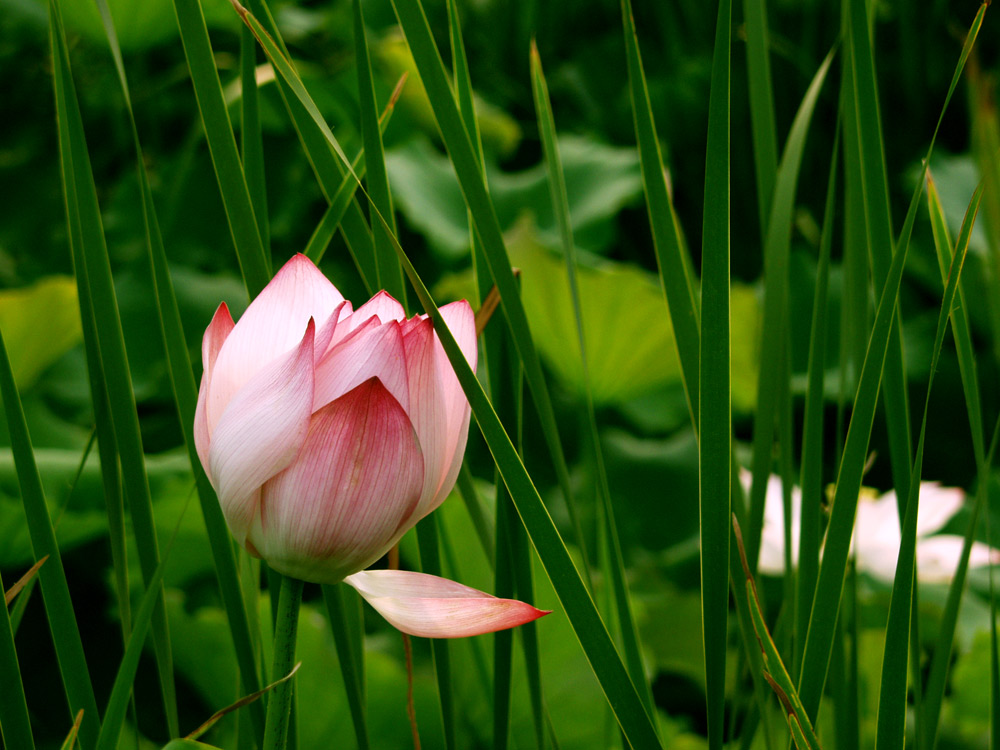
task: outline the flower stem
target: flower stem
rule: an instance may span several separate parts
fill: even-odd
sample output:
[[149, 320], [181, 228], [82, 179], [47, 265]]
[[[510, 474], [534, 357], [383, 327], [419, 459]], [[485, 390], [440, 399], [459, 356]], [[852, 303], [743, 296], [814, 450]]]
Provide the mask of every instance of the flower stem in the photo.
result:
[[[297, 626], [303, 587], [301, 580], [282, 575], [274, 635], [274, 650], [271, 676], [274, 681], [288, 674], [294, 665]], [[288, 731], [293, 680], [278, 685], [273, 689], [268, 703], [263, 750], [284, 750]]]

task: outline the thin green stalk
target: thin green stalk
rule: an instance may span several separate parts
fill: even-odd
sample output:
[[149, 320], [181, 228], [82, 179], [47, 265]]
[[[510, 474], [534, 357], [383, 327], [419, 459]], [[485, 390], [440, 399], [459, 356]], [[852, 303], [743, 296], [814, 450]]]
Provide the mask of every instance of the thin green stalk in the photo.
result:
[[264, 158], [260, 115], [259, 92], [256, 79], [256, 65], [257, 45], [252, 33], [244, 27], [240, 35], [240, 50], [241, 92], [240, 103], [241, 125], [241, 152], [243, 168], [266, 261], [270, 267], [270, 235]]
[[269, 260], [261, 237], [250, 191], [237, 148], [223, 94], [204, 17], [199, 0], [174, 0], [174, 8], [195, 94], [229, 227], [249, 296], [254, 299], [270, 280]]
[[699, 365], [699, 494], [702, 621], [706, 683], [708, 742], [710, 750], [720, 750], [723, 746], [727, 633], [728, 625], [732, 457], [730, 325], [730, 111], [731, 0], [720, 0], [717, 19], [710, 92], [703, 222], [702, 271], [702, 330]]
[[[148, 585], [159, 563], [159, 553], [135, 400], [97, 195], [82, 118], [76, 94], [59, 5], [53, 0], [50, 4], [50, 33], [55, 73], [56, 114], [59, 131], [60, 155], [71, 240], [70, 244], [78, 285], [88, 287], [81, 301], [90, 300], [97, 334], [96, 340], [108, 395], [109, 410], [144, 581]], [[167, 725], [172, 736], [178, 734], [176, 698], [166, 609], [162, 586], [153, 625], [154, 645]]]
[[[450, 645], [446, 639], [431, 639], [432, 660], [434, 667], [440, 706], [444, 741], [444, 748], [448, 749], [456, 747], [455, 732], [455, 698], [452, 688]], [[421, 570], [425, 573], [439, 577], [443, 575], [441, 560], [439, 538], [436, 515], [431, 515], [420, 522], [417, 526], [417, 533]]]
[[586, 547], [572, 493], [568, 468], [560, 440], [551, 399], [517, 287], [494, 206], [489, 196], [478, 160], [420, 0], [394, 0], [393, 5], [425, 87], [440, 130], [485, 251], [485, 257], [501, 298], [501, 304], [541, 425], [543, 436], [552, 458], [557, 478], [573, 526], [575, 541], [587, 561]]
[[831, 157], [814, 296], [807, 375], [808, 382], [803, 423], [801, 472], [800, 476], [801, 498], [801, 510], [798, 567], [796, 578], [796, 640], [792, 674], [798, 674], [808, 626], [811, 602], [818, 575], [821, 532], [820, 517], [822, 500], [822, 484], [825, 356], [827, 336], [827, 301], [840, 139], [840, 117], [838, 123]]
[[[378, 210], [387, 220], [390, 228], [395, 232], [395, 222], [385, 163], [382, 139], [378, 121], [378, 113], [363, 14], [360, 0], [353, 0], [354, 33], [361, 116], [361, 127], [367, 167], [367, 193], [373, 199], [372, 210]], [[406, 295], [405, 284], [400, 265], [383, 230], [377, 229], [373, 233], [377, 288], [386, 290], [406, 308]]]
[[968, 247], [968, 241], [982, 195], [982, 185], [973, 197], [963, 227], [964, 243], [960, 243], [953, 258], [947, 281], [933, 345], [925, 403], [906, 507], [889, 611], [883, 660], [877, 723], [876, 747], [899, 748], [904, 742], [907, 701], [907, 665], [910, 655], [909, 640], [913, 608], [920, 478], [922, 467], [932, 386]]
[[[785, 378], [784, 363], [791, 353], [786, 350], [788, 334], [789, 259], [797, 183], [807, 135], [818, 98], [834, 55], [835, 48], [827, 56], [815, 74], [795, 117], [777, 175], [774, 197], [766, 235], [764, 272], [765, 292], [762, 330], [767, 332], [762, 341], [761, 364], [754, 424], [752, 471], [753, 481], [750, 496], [749, 526], [744, 536], [751, 570], [756, 570], [763, 520], [767, 481], [770, 473], [774, 434], [779, 412], [779, 394], [788, 388]], [[791, 450], [791, 446], [783, 446], [785, 451]]]
[[[290, 673], [295, 663], [295, 651], [298, 620], [304, 582], [298, 579], [282, 575], [275, 621], [273, 655], [271, 677], [273, 681], [279, 680]], [[264, 739], [262, 750], [284, 750], [289, 728], [294, 680], [282, 682], [275, 686], [268, 701]]]
[[98, 737], [100, 718], [62, 560], [50, 519], [28, 432], [2, 332], [0, 332], [0, 388], [23, 505], [27, 523], [33, 558], [38, 559], [48, 555], [50, 560], [39, 570], [38, 578], [71, 716], [79, 710], [85, 711], [80, 730], [80, 743], [85, 748], [93, 748]]
[[770, 61], [766, 1], [762, 0], [743, 0], [747, 50], [747, 71], [754, 161], [756, 170], [757, 198], [762, 240], [766, 241], [768, 230], [768, 220], [771, 215], [778, 167], [778, 142], [775, 121]]
[[358, 750], [368, 750], [370, 743], [367, 725], [365, 692], [363, 683], [364, 669], [364, 646], [357, 630], [349, 625], [349, 618], [358, 616], [356, 610], [352, 612], [347, 599], [353, 591], [343, 584], [323, 585], [322, 589], [348, 699]]
[[[232, 541], [213, 488], [203, 470], [194, 444], [193, 427], [197, 390], [179, 309], [170, 274], [157, 213], [144, 163], [123, 60], [110, 11], [105, 0], [97, 0], [125, 102], [135, 150], [140, 191], [143, 199], [143, 216], [156, 305], [177, 412], [195, 479], [220, 590], [239, 664], [244, 691], [248, 694], [256, 693], [260, 688], [246, 608], [241, 597]], [[262, 702], [255, 702], [248, 708], [258, 740], [263, 737], [264, 717]], [[102, 452], [102, 474], [106, 465], [113, 468], [117, 463]], [[247, 153], [254, 148], [245, 144], [243, 152]]]
[[535, 107], [547, 170], [553, 208], [559, 227], [575, 321], [582, 368], [587, 422], [598, 479], [598, 496], [603, 505], [611, 557], [610, 561], [611, 579], [627, 665], [633, 681], [650, 715], [655, 715], [652, 696], [642, 659], [638, 633], [631, 607], [630, 599], [624, 573], [625, 567], [616, 525], [591, 388], [581, 300], [576, 275], [577, 258], [570, 218], [566, 184], [557, 142], [555, 124], [546, 81], [537, 47], [532, 43], [531, 58], [532, 85]]
[[[17, 654], [14, 643], [14, 635], [7, 606], [4, 602], [0, 616], [0, 675], [4, 675], [0, 682], [0, 725], [3, 729], [3, 739], [6, 746], [34, 750], [34, 743]], [[0, 578], [0, 592], [6, 591]]]

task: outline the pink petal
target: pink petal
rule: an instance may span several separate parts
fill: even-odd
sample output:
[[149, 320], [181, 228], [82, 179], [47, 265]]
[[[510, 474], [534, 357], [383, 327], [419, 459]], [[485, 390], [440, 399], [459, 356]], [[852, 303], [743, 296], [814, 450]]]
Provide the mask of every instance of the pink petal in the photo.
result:
[[196, 409], [194, 427], [194, 437], [197, 451], [203, 467], [208, 474], [209, 468], [209, 450], [211, 433], [208, 428], [206, 403], [214, 366], [222, 346], [235, 326], [226, 303], [222, 301], [203, 337], [202, 348], [203, 372]]
[[339, 304], [330, 315], [325, 322], [319, 321], [322, 323], [317, 330], [314, 346], [314, 361], [319, 362], [330, 348], [340, 326], [341, 315], [344, 309], [349, 306], [350, 302], [344, 301]]
[[416, 505], [423, 482], [423, 462], [415, 433], [405, 412], [377, 377], [373, 377], [313, 414], [307, 436], [295, 462], [263, 487], [260, 518], [255, 518], [249, 539], [265, 560], [280, 572], [312, 582], [334, 583], [376, 561], [403, 533]]
[[285, 264], [261, 293], [249, 306], [226, 341], [217, 359], [207, 401], [207, 419], [209, 430], [213, 431], [230, 400], [251, 377], [277, 358], [296, 347], [309, 320], [314, 319], [320, 325], [325, 324], [344, 297], [304, 255], [296, 255]]
[[[467, 400], [443, 348], [428, 318], [419, 318], [407, 322], [403, 325], [410, 393], [410, 415], [424, 451], [426, 469], [424, 490], [417, 516], [422, 517], [439, 505], [450, 492], [460, 467], [467, 439], [470, 409]], [[474, 370], [477, 360], [474, 316], [467, 302], [462, 301], [441, 307], [441, 314]]]
[[318, 410], [372, 377], [376, 377], [401, 406], [405, 412], [410, 402], [407, 381], [406, 362], [399, 324], [393, 321], [381, 326], [374, 317], [348, 335], [331, 349], [316, 366], [314, 409]]
[[444, 578], [408, 571], [378, 570], [360, 572], [346, 578], [345, 582], [355, 588], [386, 620], [400, 631], [416, 636], [432, 638], [450, 638], [484, 634], [517, 626], [537, 619], [549, 613], [522, 602], [498, 598]]
[[230, 529], [239, 542], [243, 542], [257, 506], [256, 495], [261, 485], [292, 462], [306, 437], [313, 403], [313, 366], [315, 325], [311, 319], [297, 348], [268, 365], [249, 380], [232, 399], [213, 432], [209, 455], [211, 475]]
[[357, 310], [354, 314], [362, 321], [372, 316], [376, 316], [382, 324], [391, 321], [402, 322], [406, 316], [403, 306], [384, 290], [379, 292]]

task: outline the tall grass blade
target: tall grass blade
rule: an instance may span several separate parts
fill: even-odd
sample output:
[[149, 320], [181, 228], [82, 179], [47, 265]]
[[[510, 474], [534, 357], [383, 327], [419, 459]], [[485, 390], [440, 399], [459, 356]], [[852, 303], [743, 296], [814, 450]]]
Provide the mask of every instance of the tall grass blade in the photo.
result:
[[484, 250], [491, 274], [500, 294], [502, 307], [539, 417], [544, 438], [551, 455], [557, 477], [572, 523], [576, 543], [587, 559], [585, 544], [569, 481], [569, 473], [559, 436], [549, 392], [517, 288], [494, 207], [488, 193], [478, 159], [421, 4], [419, 0], [394, 0], [393, 4], [425, 88]]
[[778, 197], [774, 195], [778, 168], [778, 142], [775, 121], [770, 61], [766, 1], [762, 0], [744, 0], [744, 18], [747, 48], [747, 72], [754, 160], [756, 170], [757, 198], [762, 238], [765, 244], [773, 203]]
[[260, 100], [256, 77], [257, 44], [250, 30], [244, 27], [240, 34], [240, 60], [241, 86], [240, 109], [241, 118], [240, 143], [243, 169], [266, 261], [270, 267], [270, 235], [265, 170], [260, 113]]
[[[968, 522], [961, 555], [949, 588], [947, 600], [941, 618], [924, 697], [920, 743], [923, 750], [933, 750], [936, 740], [948, 669], [950, 665], [953, 644], [975, 531], [987, 493], [989, 461], [985, 452], [978, 380], [963, 289], [960, 284], [957, 291], [958, 300], [951, 312], [951, 323], [964, 390], [978, 472], [977, 497]], [[948, 283], [948, 270], [954, 258], [942, 207], [933, 180], [928, 173], [928, 205], [936, 251], [944, 283]], [[971, 235], [971, 222], [965, 221], [960, 234], [957, 253], [966, 253]]]
[[731, 25], [731, 0], [720, 0], [717, 18], [709, 106], [703, 224], [702, 264], [702, 331], [699, 365], [699, 498], [702, 622], [706, 684], [708, 743], [710, 750], [723, 748], [725, 699], [726, 651], [728, 623], [732, 460], [730, 314], [730, 93]]
[[831, 614], [838, 611], [842, 591], [849, 547], [883, 366], [890, 346], [890, 334], [899, 329], [893, 326], [894, 310], [926, 170], [941, 123], [981, 24], [986, 5], [983, 4], [974, 20], [957, 65], [919, 176], [881, 295], [858, 386], [839, 470], [834, 502], [812, 607], [798, 686], [805, 707], [811, 717], [815, 717], [828, 668], [836, 619]]
[[629, 88], [633, 111], [643, 184], [661, 283], [670, 313], [685, 392], [694, 424], [697, 430], [699, 379], [698, 361], [700, 345], [699, 309], [688, 257], [681, 238], [682, 234], [667, 185], [645, 76], [640, 55], [630, 0], [622, 0], [622, 8], [629, 75]]
[[[75, 92], [59, 7], [56, 2], [50, 2], [50, 33], [55, 71], [56, 111], [60, 137], [60, 155], [65, 181], [64, 185], [70, 225], [71, 247], [79, 280], [86, 280], [93, 313], [110, 410], [126, 494], [128, 498], [144, 581], [148, 585], [159, 562], [156, 536], [137, 414], [95, 186], [80, 112]], [[161, 585], [153, 626], [155, 649], [168, 730], [177, 734], [177, 712], [168, 627]]]
[[[395, 223], [378, 118], [378, 112], [364, 20], [360, 0], [353, 0], [354, 16], [355, 60], [358, 73], [358, 86], [361, 114], [361, 127], [367, 167], [367, 192], [373, 201], [373, 205], [387, 220], [390, 226], [395, 232]], [[394, 253], [390, 242], [383, 231], [377, 229], [373, 232], [376, 267], [376, 287], [387, 291], [406, 307], [406, 292], [401, 267]]]
[[[807, 135], [818, 98], [834, 55], [832, 49], [817, 71], [801, 103], [792, 126], [777, 174], [771, 211], [767, 227], [764, 264], [765, 291], [762, 330], [767, 332], [762, 341], [761, 362], [754, 426], [752, 470], [753, 479], [750, 497], [749, 527], [744, 539], [751, 570], [756, 570], [764, 513], [764, 503], [773, 450], [774, 432], [779, 411], [779, 397], [783, 389], [787, 389], [785, 369], [790, 352], [785, 351], [788, 334], [789, 259], [797, 183]], [[792, 449], [784, 445], [783, 455]]]
[[174, 0], [174, 7], [187, 62], [228, 223], [249, 296], [256, 297], [270, 279], [270, 265], [260, 232], [249, 188], [237, 148], [223, 94], [204, 17], [198, 0]]
[[[328, 201], [332, 202], [338, 187], [345, 175], [339, 156], [331, 151], [327, 137], [310, 112], [283, 77], [277, 76], [276, 81], [280, 95], [322, 192]], [[373, 238], [360, 205], [353, 198], [348, 203], [340, 228], [352, 258], [365, 269], [365, 275], [371, 280], [375, 279]], [[287, 48], [279, 32], [265, 0], [249, 0], [250, 9], [283, 56], [290, 59]]]
[[[394, 248], [420, 301], [431, 320], [465, 393], [526, 531], [565, 610], [576, 635], [625, 736], [635, 750], [660, 747], [651, 717], [647, 714], [582, 578], [547, 510], [481, 385], [450, 332], [430, 294], [395, 237]], [[498, 563], [503, 556], [498, 548]]]
[[97, 743], [97, 750], [113, 750], [117, 748], [144, 643], [158, 604], [157, 592], [162, 582], [163, 577], [177, 531], [175, 528], [174, 535], [147, 588], [135, 618], [134, 627], [116, 676]]
[[590, 383], [587, 349], [583, 325], [582, 305], [576, 275], [577, 259], [569, 213], [569, 207], [565, 181], [556, 135], [556, 129], [546, 81], [537, 47], [532, 43], [530, 63], [535, 110], [547, 169], [551, 200], [559, 229], [573, 308], [582, 369], [587, 420], [597, 473], [599, 501], [603, 504], [609, 542], [611, 579], [626, 661], [632, 680], [650, 715], [655, 715], [649, 682], [645, 674], [638, 633], [633, 614], [624, 571], [625, 567], [619, 538], [617, 533], [611, 496], [600, 439]]
[[974, 195], [964, 222], [959, 243], [950, 266], [932, 351], [925, 405], [910, 484], [910, 495], [907, 500], [887, 625], [883, 659], [877, 725], [876, 746], [895, 748], [903, 746], [907, 703], [907, 668], [913, 606], [920, 476], [925, 445], [931, 390], [968, 247], [968, 242], [982, 196], [982, 186]]
[[796, 577], [796, 613], [795, 630], [796, 638], [792, 674], [798, 674], [809, 618], [811, 601], [818, 576], [821, 533], [820, 519], [822, 492], [825, 352], [827, 337], [827, 304], [836, 194], [841, 122], [839, 117], [831, 157], [814, 296], [807, 375], [807, 386], [803, 424], [800, 483], [802, 493], [798, 566]]
[[[144, 163], [126, 75], [117, 36], [106, 0], [97, 0], [125, 102], [135, 149], [147, 244], [157, 310], [178, 417], [194, 475], [217, 576], [245, 692], [254, 694], [259, 688], [253, 642], [250, 632], [247, 612], [242, 599], [231, 538], [214, 491], [203, 470], [195, 446], [193, 434], [194, 415], [197, 399], [197, 389], [168, 265], [156, 210]], [[263, 707], [255, 703], [249, 710], [256, 734], [262, 738], [264, 721]]]
[[[11, 440], [11, 444], [33, 555], [37, 559], [48, 556], [49, 560], [39, 572], [43, 601], [70, 710], [70, 717], [81, 709], [86, 714], [79, 734], [84, 748], [93, 748], [98, 735], [100, 718], [66, 577], [34, 458], [32, 446], [3, 337], [0, 331], [0, 391]], [[11, 675], [20, 673], [4, 671], [4, 681], [13, 681]]]
[[[888, 187], [873, 52], [865, 0], [851, 0], [848, 12], [853, 92], [861, 157], [859, 167], [872, 277], [876, 291], [884, 286], [894, 247]], [[889, 449], [893, 480], [899, 501], [900, 520], [903, 514], [902, 500], [908, 496], [912, 452], [908, 402], [902, 346], [902, 322], [897, 318], [891, 332], [884, 376], [886, 386], [882, 391], [889, 437]]]
[[340, 584], [331, 586], [325, 585], [322, 589], [348, 699], [358, 750], [368, 750], [370, 744], [366, 714], [366, 704], [363, 675], [364, 665], [364, 654], [363, 645], [355, 629], [349, 626], [349, 618], [356, 616], [346, 600], [347, 586]]
[[[14, 642], [14, 635], [8, 610], [8, 604], [13, 597], [6, 594], [0, 617], [0, 675], [4, 675], [0, 682], [0, 724], [3, 734], [3, 740], [6, 746], [34, 750], [34, 743], [17, 654]], [[4, 591], [2, 580], [0, 580], [0, 591]], [[12, 586], [13, 596], [17, 593]]]
[[[351, 163], [351, 173], [344, 175], [319, 223], [311, 236], [303, 253], [318, 265], [326, 251], [330, 242], [338, 228], [347, 236], [343, 224], [350, 206], [354, 205], [354, 198], [358, 183], [354, 178], [363, 179], [367, 170], [363, 148]], [[371, 296], [378, 290], [375, 280], [375, 258], [371, 252], [360, 258], [354, 250], [354, 246], [349, 240], [346, 244], [363, 284]], [[384, 133], [394, 111], [396, 102], [408, 77], [404, 71], [379, 119], [380, 132]]]

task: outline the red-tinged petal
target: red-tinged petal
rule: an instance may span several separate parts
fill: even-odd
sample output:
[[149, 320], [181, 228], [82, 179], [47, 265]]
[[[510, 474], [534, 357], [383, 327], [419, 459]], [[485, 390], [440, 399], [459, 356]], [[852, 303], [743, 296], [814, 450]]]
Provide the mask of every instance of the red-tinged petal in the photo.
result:
[[314, 319], [319, 326], [326, 322], [344, 298], [306, 256], [296, 255], [284, 265], [257, 298], [252, 302], [238, 322], [222, 348], [215, 366], [207, 404], [208, 427], [212, 432], [230, 400], [251, 377], [277, 358], [296, 347], [309, 320]]
[[[428, 473], [425, 477], [425, 489], [417, 515], [422, 517], [438, 506], [450, 492], [459, 470], [467, 439], [470, 411], [468, 402], [443, 348], [428, 319], [418, 318], [404, 323], [404, 340], [410, 384], [410, 413], [423, 448]], [[466, 301], [449, 304], [441, 308], [442, 316], [473, 369], [477, 363], [477, 355], [474, 314]]]
[[208, 428], [206, 404], [214, 366], [222, 346], [235, 326], [226, 303], [222, 301], [203, 337], [202, 348], [203, 372], [196, 409], [194, 427], [194, 437], [197, 451], [203, 467], [209, 473], [209, 462], [208, 458], [211, 434]]
[[211, 475], [230, 529], [238, 541], [243, 542], [256, 508], [255, 496], [262, 484], [292, 463], [306, 437], [313, 403], [314, 348], [315, 326], [311, 319], [298, 347], [257, 373], [233, 398], [213, 433], [209, 454]]
[[314, 361], [318, 363], [330, 348], [335, 337], [340, 323], [342, 310], [350, 304], [346, 301], [339, 304], [325, 321], [317, 321], [318, 326], [314, 344]]
[[394, 321], [381, 325], [372, 317], [369, 322], [352, 332], [332, 348], [316, 366], [314, 409], [318, 409], [332, 402], [370, 378], [377, 377], [388, 391], [399, 402], [405, 413], [410, 402], [403, 342], [398, 323]]
[[[440, 342], [439, 338], [435, 336], [435, 350], [442, 367], [447, 411], [448, 439], [448, 454], [464, 452], [470, 411], [468, 401]], [[439, 311], [474, 372], [477, 365], [478, 353], [474, 314], [468, 302], [464, 300], [444, 305]], [[445, 493], [449, 492], [454, 481], [450, 485], [446, 480], [442, 488]]]
[[379, 292], [357, 310], [354, 314], [362, 321], [372, 316], [376, 316], [382, 324], [391, 321], [402, 322], [406, 317], [405, 311], [400, 303], [384, 290]]
[[312, 415], [307, 437], [295, 462], [263, 487], [260, 514], [250, 533], [251, 542], [272, 567], [285, 574], [318, 583], [334, 583], [378, 560], [398, 539], [415, 508], [423, 482], [423, 462], [418, 441], [406, 413], [377, 377], [371, 378]]
[[436, 507], [437, 495], [445, 474], [450, 467], [452, 456], [448, 452], [448, 421], [446, 395], [443, 380], [444, 374], [435, 353], [436, 338], [430, 321], [422, 318], [416, 325], [411, 324], [408, 331], [403, 337], [409, 392], [409, 404], [408, 413], [419, 438], [423, 452], [425, 469], [424, 486], [416, 516], [418, 520]]
[[518, 626], [550, 613], [519, 601], [499, 598], [443, 578], [409, 571], [379, 570], [359, 572], [344, 579], [357, 590], [388, 622], [401, 631], [416, 636], [434, 638], [451, 638], [483, 634]]

